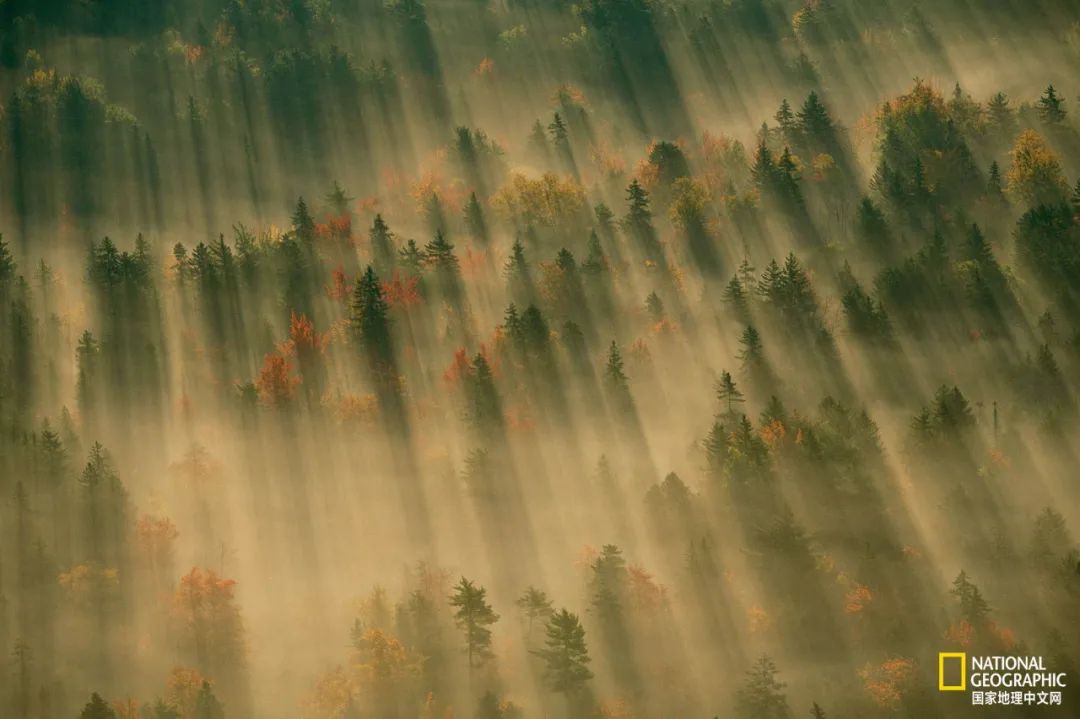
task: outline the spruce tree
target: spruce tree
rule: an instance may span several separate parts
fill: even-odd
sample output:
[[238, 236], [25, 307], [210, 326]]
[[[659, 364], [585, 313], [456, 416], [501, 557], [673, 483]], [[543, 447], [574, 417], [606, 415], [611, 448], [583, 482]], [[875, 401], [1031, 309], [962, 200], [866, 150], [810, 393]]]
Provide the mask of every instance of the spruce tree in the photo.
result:
[[994, 160], [990, 166], [988, 176], [986, 193], [992, 198], [1003, 198], [1004, 194], [1002, 181], [999, 164]]
[[393, 266], [395, 257], [393, 237], [389, 227], [383, 219], [381, 214], [376, 214], [369, 232], [369, 241], [371, 245], [373, 262], [381, 271], [385, 271]]
[[722, 295], [722, 299], [732, 307], [738, 315], [744, 315], [748, 309], [748, 304], [747, 297], [742, 284], [737, 276], [733, 276], [726, 286]]
[[746, 679], [737, 694], [737, 704], [741, 717], [748, 719], [787, 719], [791, 716], [784, 690], [786, 685], [777, 679], [778, 670], [772, 659], [767, 656], [761, 656], [747, 672]]
[[755, 153], [751, 174], [755, 185], [761, 192], [776, 186], [777, 170], [772, 154], [764, 140], [758, 143]]
[[653, 322], [660, 322], [664, 317], [664, 305], [661, 299], [654, 290], [646, 297], [645, 306]]
[[464, 209], [464, 224], [471, 237], [478, 243], [482, 245], [487, 245], [489, 241], [489, 237], [487, 225], [482, 208], [478, 200], [475, 192], [471, 192]]
[[834, 127], [833, 122], [825, 106], [815, 91], [811, 91], [797, 115], [800, 130], [810, 141], [824, 147], [832, 143], [834, 136]]
[[626, 388], [628, 379], [624, 371], [624, 363], [616, 341], [612, 341], [610, 345], [607, 362], [605, 370], [605, 377], [609, 383], [618, 388]]
[[371, 362], [379, 368], [385, 370], [394, 364], [390, 325], [389, 307], [385, 299], [381, 284], [373, 268], [369, 265], [356, 284], [353, 294], [351, 309], [351, 325], [354, 335]]
[[291, 218], [293, 227], [297, 240], [304, 244], [309, 244], [313, 242], [315, 237], [315, 222], [303, 197], [300, 197]]
[[[602, 249], [599, 238], [594, 229], [590, 233], [587, 245], [586, 258], [581, 267], [581, 272], [587, 276], [597, 277], [607, 269], [607, 262]], [[1078, 184], [1078, 192], [1080, 192], [1080, 184]]]
[[648, 193], [635, 177], [627, 189], [628, 211], [623, 221], [623, 226], [626, 232], [639, 244], [647, 259], [659, 262], [660, 245], [652, 220], [652, 215]]
[[763, 346], [760, 334], [753, 325], [747, 325], [740, 336], [739, 341], [741, 348], [737, 356], [743, 364], [744, 368], [748, 368], [753, 366], [758, 365], [764, 361]]
[[424, 254], [414, 239], [409, 239], [399, 251], [399, 260], [403, 268], [413, 277], [421, 277], [423, 273], [424, 263]]
[[728, 431], [720, 421], [715, 421], [703, 442], [703, 446], [706, 458], [707, 468], [714, 476], [720, 476], [726, 460], [728, 447]]
[[488, 430], [501, 427], [503, 419], [502, 415], [501, 404], [495, 384], [493, 373], [487, 360], [483, 353], [477, 353], [471, 365], [470, 371], [466, 376], [466, 384], [469, 403], [469, 419], [479, 430]]
[[792, 110], [788, 100], [784, 97], [779, 108], [775, 114], [774, 118], [785, 142], [791, 143], [795, 142], [795, 132], [797, 128], [795, 113]]
[[1063, 123], [1067, 113], [1064, 106], [1064, 101], [1058, 94], [1051, 83], [1047, 88], [1036, 104], [1037, 111], [1041, 120], [1048, 125], [1053, 126], [1057, 126]]

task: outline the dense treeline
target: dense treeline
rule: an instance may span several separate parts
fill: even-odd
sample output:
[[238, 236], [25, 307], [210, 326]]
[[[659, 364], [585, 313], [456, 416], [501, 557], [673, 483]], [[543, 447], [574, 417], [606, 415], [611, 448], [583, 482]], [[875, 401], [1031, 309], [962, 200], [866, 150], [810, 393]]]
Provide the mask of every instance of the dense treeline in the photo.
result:
[[[283, 1], [32, 3], [0, 2], [4, 141], [0, 149], [0, 625], [0, 715], [29, 719], [176, 719], [422, 717], [959, 717], [980, 709], [937, 689], [937, 651], [1040, 654], [1056, 672], [1080, 668], [1080, 549], [1077, 544], [1080, 335], [1080, 100], [1074, 98], [1080, 36], [1064, 2], [1043, 1], [1037, 10], [754, 0], [689, 5], [638, 0], [537, 3]], [[969, 69], [992, 54], [980, 26], [1031, 48], [997, 49], [1001, 87]]]

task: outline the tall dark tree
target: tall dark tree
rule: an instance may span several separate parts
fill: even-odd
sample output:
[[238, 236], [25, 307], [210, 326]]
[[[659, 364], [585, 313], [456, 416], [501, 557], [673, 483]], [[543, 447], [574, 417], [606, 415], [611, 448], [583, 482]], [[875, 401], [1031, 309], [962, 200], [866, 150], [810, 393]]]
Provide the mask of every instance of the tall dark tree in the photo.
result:
[[1064, 102], [1051, 83], [1046, 89], [1036, 104], [1036, 108], [1040, 118], [1043, 122], [1050, 126], [1056, 126], [1061, 125], [1064, 121], [1067, 113], [1064, 106]]
[[356, 284], [353, 294], [351, 309], [351, 326], [355, 336], [376, 371], [389, 371], [395, 364], [388, 305], [381, 284], [373, 268], [369, 265]]

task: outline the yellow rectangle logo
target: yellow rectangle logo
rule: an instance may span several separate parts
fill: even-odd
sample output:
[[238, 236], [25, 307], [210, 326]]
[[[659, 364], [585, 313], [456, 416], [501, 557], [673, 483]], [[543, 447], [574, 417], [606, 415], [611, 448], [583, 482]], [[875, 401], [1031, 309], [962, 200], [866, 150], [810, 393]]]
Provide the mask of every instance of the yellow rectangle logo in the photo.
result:
[[[966, 653], [962, 652], [939, 652], [939, 691], [966, 691]], [[959, 684], [946, 684], [946, 660], [959, 660]]]

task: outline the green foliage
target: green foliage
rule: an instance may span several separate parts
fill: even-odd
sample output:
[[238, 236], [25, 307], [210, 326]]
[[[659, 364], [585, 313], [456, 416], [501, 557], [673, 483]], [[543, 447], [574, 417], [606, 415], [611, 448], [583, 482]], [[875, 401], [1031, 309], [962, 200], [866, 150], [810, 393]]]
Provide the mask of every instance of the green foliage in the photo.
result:
[[450, 603], [456, 610], [454, 616], [455, 622], [464, 635], [469, 668], [481, 666], [494, 656], [491, 647], [492, 640], [490, 626], [496, 623], [499, 617], [487, 602], [485, 589], [462, 577], [450, 599]]
[[745, 719], [786, 719], [791, 716], [784, 690], [786, 685], [778, 680], [778, 670], [772, 659], [767, 656], [762, 656], [756, 661], [751, 669], [747, 671], [744, 683], [737, 693], [736, 706], [739, 716]]
[[577, 616], [564, 608], [551, 615], [546, 627], [545, 649], [533, 651], [545, 661], [544, 678], [550, 688], [569, 697], [579, 695], [593, 675], [588, 666], [590, 660], [585, 639], [585, 632]]
[[83, 709], [79, 716], [79, 719], [116, 719], [116, 714], [112, 708], [104, 701], [100, 695], [95, 692], [91, 696], [90, 700]]
[[991, 610], [989, 605], [983, 597], [979, 589], [969, 580], [967, 573], [962, 570], [953, 581], [950, 593], [957, 601], [962, 618], [975, 627], [982, 627], [986, 622]]

